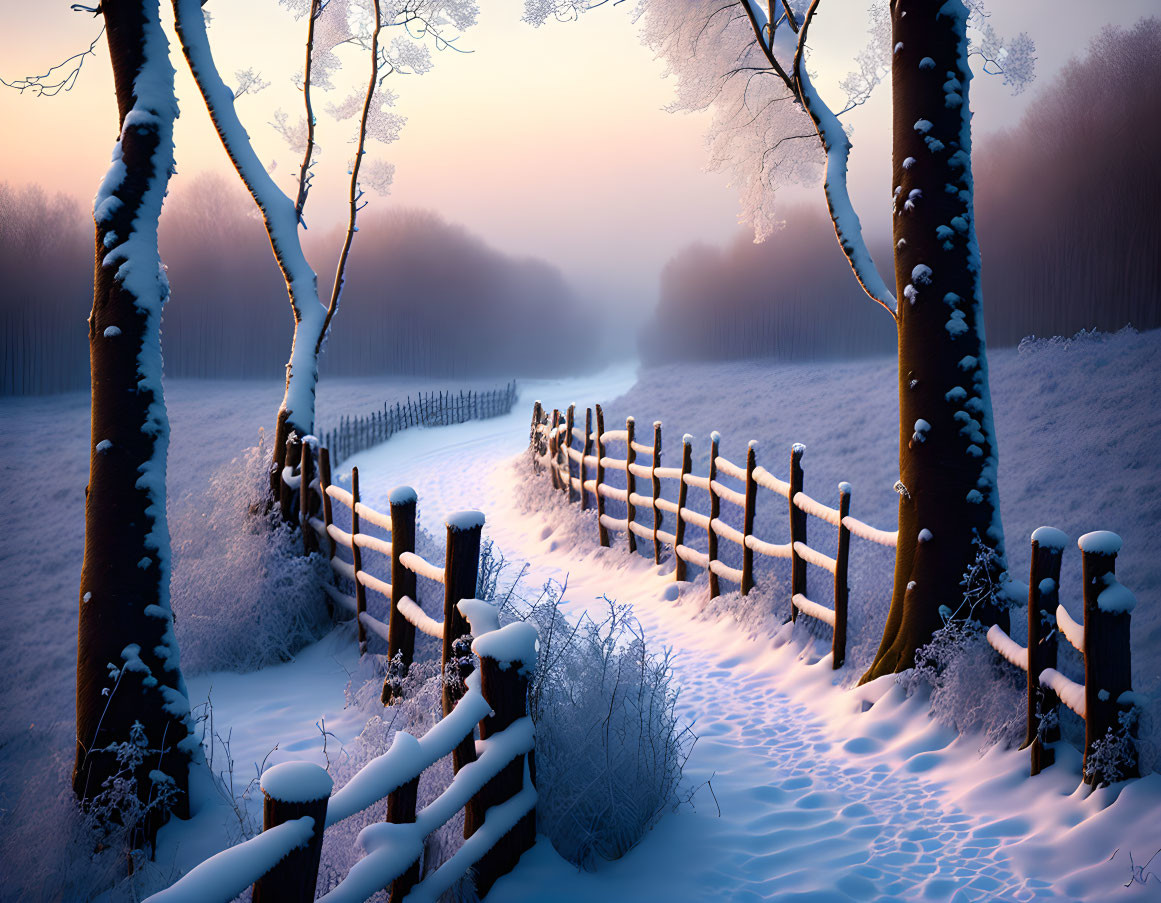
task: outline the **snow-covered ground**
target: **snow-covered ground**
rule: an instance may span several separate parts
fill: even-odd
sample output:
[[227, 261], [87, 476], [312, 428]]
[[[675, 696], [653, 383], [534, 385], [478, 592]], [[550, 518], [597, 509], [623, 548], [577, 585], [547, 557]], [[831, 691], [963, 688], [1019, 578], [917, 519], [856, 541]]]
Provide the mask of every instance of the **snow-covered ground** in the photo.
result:
[[[541, 841], [489, 897], [509, 901], [578, 900], [796, 899], [829, 900], [1157, 900], [1161, 855], [1128, 887], [1133, 871], [1161, 847], [1161, 775], [1088, 795], [1079, 786], [1079, 755], [1066, 749], [1057, 765], [1028, 780], [1026, 753], [993, 749], [981, 757], [982, 735], [957, 736], [931, 718], [923, 693], [908, 698], [890, 677], [858, 690], [848, 689], [877, 638], [888, 575], [872, 555], [852, 560], [852, 642], [848, 665], [837, 673], [808, 628], [782, 629], [784, 581], [776, 570], [760, 576], [761, 591], [707, 606], [703, 579], [676, 593], [670, 567], [597, 546], [592, 518], [558, 502], [518, 464], [534, 396], [550, 406], [608, 401], [608, 428], [631, 412], [642, 425], [663, 418], [671, 451], [682, 432], [722, 431], [724, 453], [737, 460], [747, 438], [762, 440], [762, 458], [777, 474], [790, 441], [806, 442], [807, 491], [821, 500], [840, 478], [855, 483], [855, 516], [889, 529], [894, 523], [894, 381], [892, 361], [871, 361], [817, 368], [760, 363], [686, 367], [605, 374], [595, 379], [521, 385], [521, 405], [508, 418], [403, 434], [344, 463], [359, 466], [365, 500], [381, 507], [389, 488], [406, 482], [419, 491], [422, 526], [439, 537], [444, 515], [468, 507], [486, 512], [486, 532], [509, 560], [531, 562], [530, 584], [568, 577], [567, 606], [578, 613], [606, 594], [632, 606], [653, 641], [673, 646], [681, 712], [700, 736], [687, 767], [689, 802], [665, 817], [634, 851], [592, 874], [578, 873]], [[1126, 539], [1117, 574], [1140, 600], [1134, 616], [1134, 686], [1154, 693], [1161, 670], [1161, 637], [1157, 604], [1161, 567], [1151, 549], [1161, 517], [1161, 419], [1151, 403], [1161, 370], [1161, 333], [992, 355], [992, 384], [1001, 452], [1001, 496], [1013, 567], [1023, 570], [1030, 529], [1048, 522], [1076, 536], [1089, 529], [1114, 529]], [[80, 557], [87, 436], [84, 396], [2, 401], [3, 500], [9, 527], [2, 533], [5, 692], [1, 702], [4, 858], [32, 874], [52, 860], [19, 842], [15, 830], [38, 831], [33, 806], [51, 816], [68, 802], [62, 790], [71, 751], [73, 608]], [[355, 651], [348, 629], [340, 628], [289, 663], [249, 675], [202, 674], [189, 677], [195, 705], [211, 690], [218, 732], [234, 728], [230, 747], [244, 779], [278, 742], [276, 757], [323, 759], [319, 721], [345, 743], [362, 727], [342, 696]], [[167, 388], [174, 424], [170, 508], [249, 443], [277, 405], [277, 387], [177, 384]], [[1078, 613], [1079, 580], [1066, 557], [1063, 598]], [[348, 387], [323, 385], [321, 411]], [[188, 837], [177, 860], [197, 859], [202, 852]], [[46, 885], [26, 879], [17, 886], [31, 899]], [[387, 396], [371, 387], [368, 409]], [[72, 422], [76, 443], [59, 441]], [[345, 396], [339, 410], [360, 409]]]

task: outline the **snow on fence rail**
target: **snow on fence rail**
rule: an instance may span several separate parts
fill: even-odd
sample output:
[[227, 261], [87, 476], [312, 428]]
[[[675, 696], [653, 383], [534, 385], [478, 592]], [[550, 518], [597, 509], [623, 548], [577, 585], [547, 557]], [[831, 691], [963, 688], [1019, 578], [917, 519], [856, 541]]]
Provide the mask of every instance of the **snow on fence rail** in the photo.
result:
[[320, 436], [321, 444], [331, 451], [333, 466], [362, 450], [387, 440], [397, 432], [416, 426], [442, 426], [502, 416], [510, 412], [516, 400], [517, 387], [514, 379], [505, 388], [486, 391], [435, 392], [419, 393], [414, 402], [409, 395], [405, 402], [392, 405], [385, 403], [382, 411], [356, 417], [342, 417], [334, 429], [323, 432]]
[[[524, 622], [501, 627], [493, 605], [475, 598], [484, 515], [473, 510], [447, 517], [447, 551], [442, 568], [414, 553], [417, 496], [409, 486], [396, 487], [389, 495], [390, 515], [381, 514], [360, 501], [358, 469], [353, 469], [350, 492], [332, 484], [329, 451], [310, 437], [303, 443], [294, 436], [288, 444], [289, 465], [283, 473], [283, 506], [301, 526], [305, 552], [328, 554], [338, 583], [348, 585], [354, 594], [328, 584], [326, 591], [337, 607], [355, 616], [361, 653], [366, 651], [367, 629], [387, 641], [392, 663], [381, 694], [384, 705], [397, 701], [414, 655], [415, 629], [442, 640], [443, 691], [441, 720], [420, 739], [400, 731], [387, 752], [369, 762], [335, 793], [327, 771], [309, 762], [279, 763], [263, 773], [264, 832], [203, 862], [167, 889], [148, 898], [147, 903], [229, 902], [253, 884], [253, 900], [292, 903], [314, 900], [324, 829], [387, 799], [387, 823], [367, 826], [358, 837], [366, 854], [321, 901], [363, 901], [385, 888], [391, 901], [434, 900], [472, 870], [477, 893], [482, 897], [535, 841], [535, 794], [528, 759], [534, 744], [532, 723], [527, 711], [527, 685], [536, 663], [536, 628]], [[424, 840], [462, 809], [465, 813], [464, 845], [435, 871], [420, 875]], [[423, 771], [450, 754], [455, 777], [439, 798], [417, 812], [417, 787]], [[444, 584], [443, 621], [436, 621], [417, 604], [417, 574]], [[367, 588], [389, 602], [385, 622], [367, 612]], [[378, 577], [364, 569], [362, 550], [376, 552], [390, 563]], [[346, 532], [334, 524], [334, 504], [348, 508], [352, 527]], [[389, 539], [363, 532], [364, 521], [389, 533]]]
[[[1027, 731], [1024, 745], [1030, 749], [1032, 775], [1055, 762], [1053, 744], [1060, 740], [1058, 707], [1061, 702], [1085, 721], [1084, 781], [1097, 785], [1137, 774], [1137, 762], [1123, 763], [1113, 775], [1111, 757], [1099, 749], [1121, 742], [1137, 719], [1140, 700], [1131, 687], [1130, 617], [1136, 601], [1130, 592], [1115, 579], [1115, 560], [1122, 543], [1117, 535], [1103, 530], [1083, 535], [1078, 542], [1083, 560], [1083, 622], [1078, 625], [1059, 600], [1059, 581], [1062, 558], [1068, 539], [1061, 530], [1042, 526], [1033, 533], [1028, 610], [1028, 647], [1016, 643], [999, 625], [993, 625], [986, 634], [990, 644], [1005, 660], [1027, 673]], [[1061, 635], [1084, 656], [1084, 683], [1073, 680], [1057, 670], [1058, 639]]]
[[[744, 468], [719, 454], [720, 434], [712, 433], [708, 475], [692, 474], [692, 436], [683, 436], [681, 468], [661, 467], [662, 423], [654, 422], [652, 444], [637, 442], [634, 418], [627, 418], [625, 430], [605, 430], [601, 405], [586, 409], [584, 429], [577, 427], [575, 404], [550, 416], [539, 401], [534, 403], [530, 435], [536, 469], [547, 468], [553, 485], [587, 510], [591, 497], [596, 509], [600, 544], [608, 547], [610, 530], [625, 533], [630, 551], [637, 551], [637, 539], [652, 544], [655, 563], [660, 563], [663, 542], [674, 551], [676, 581], [685, 581], [690, 563], [708, 571], [710, 598], [719, 596], [721, 578], [740, 585], [743, 596], [754, 586], [754, 554], [792, 560], [791, 620], [804, 613], [833, 627], [832, 651], [833, 667], [839, 669], [845, 658], [847, 624], [849, 543], [851, 535], [894, 548], [898, 534], [877, 529], [849, 516], [851, 484], [839, 483], [838, 508], [830, 508], [803, 493], [802, 444], [792, 445], [789, 480], [782, 481], [757, 464], [757, 444], [750, 442]], [[787, 499], [789, 519], [789, 543], [773, 544], [753, 535], [759, 487]], [[807, 516], [818, 518], [838, 529], [837, 552], [834, 559], [807, 545]], [[829, 572], [834, 582], [834, 610], [826, 608], [807, 597], [807, 564]], [[731, 568], [719, 560], [719, 541], [723, 539], [742, 547], [742, 568]], [[695, 511], [687, 505], [688, 487], [707, 490], [711, 503], [709, 513]], [[707, 532], [707, 552], [696, 551], [684, 542], [687, 524]], [[723, 501], [743, 509], [741, 531], [720, 520]], [[626, 517], [618, 520], [605, 513], [605, 500], [611, 498], [626, 503]], [[605, 484], [605, 472], [611, 468], [625, 472], [625, 489]], [[661, 480], [677, 481], [677, 503], [661, 497]], [[608, 443], [624, 444], [625, 458], [609, 455]], [[673, 532], [662, 530], [664, 512], [674, 515]], [[743, 483], [741, 490], [726, 485], [726, 478]], [[574, 439], [582, 443], [579, 450], [573, 448]], [[639, 521], [639, 512], [645, 514], [646, 524]]]

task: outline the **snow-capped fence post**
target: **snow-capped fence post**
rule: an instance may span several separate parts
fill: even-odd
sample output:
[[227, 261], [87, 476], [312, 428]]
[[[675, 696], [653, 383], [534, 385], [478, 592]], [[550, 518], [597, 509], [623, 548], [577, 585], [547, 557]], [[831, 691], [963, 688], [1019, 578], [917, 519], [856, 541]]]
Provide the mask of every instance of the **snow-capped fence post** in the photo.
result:
[[[795, 595], [807, 596], [807, 581], [806, 562], [795, 548], [798, 543], [807, 544], [807, 525], [806, 512], [797, 507], [794, 500], [796, 495], [803, 491], [804, 479], [802, 457], [806, 447], [796, 442], [792, 446], [789, 479], [790, 552], [792, 570], [792, 601]], [[796, 622], [797, 608], [791, 601], [790, 620]]]
[[310, 523], [318, 511], [318, 498], [315, 484], [315, 458], [317, 439], [310, 436], [310, 440], [302, 442], [302, 449], [300, 467], [300, 522], [302, 533], [304, 555], [309, 555], [319, 550], [318, 536]]
[[[387, 800], [387, 812], [386, 821], [391, 824], [413, 824], [416, 820], [419, 775], [389, 794]], [[388, 900], [392, 903], [401, 902], [420, 879], [420, 865], [417, 860], [400, 876], [390, 884]]]
[[[389, 495], [391, 530], [391, 606], [388, 623], [389, 669], [396, 668], [398, 673], [389, 673], [383, 687], [382, 700], [385, 705], [393, 704], [402, 694], [401, 683], [408, 673], [414, 657], [415, 627], [398, 608], [404, 598], [417, 599], [416, 573], [402, 564], [402, 554], [414, 552], [415, 542], [417, 495], [410, 486], [401, 486], [393, 489]], [[414, 800], [412, 806], [412, 820], [414, 820]], [[399, 665], [394, 663], [399, 656]]]
[[314, 900], [329, 798], [333, 787], [332, 779], [322, 767], [309, 762], [297, 761], [276, 765], [263, 772], [260, 783], [264, 795], [263, 810], [263, 832], [268, 831], [286, 822], [307, 817], [313, 820], [310, 839], [307, 844], [292, 851], [280, 860], [277, 865], [253, 885], [252, 900], [256, 903], [307, 903]]
[[294, 463], [301, 460], [301, 438], [292, 430], [286, 441], [286, 454], [283, 475], [278, 482], [280, 491], [278, 501], [283, 522], [292, 523], [296, 521], [294, 510], [294, 488], [285, 480], [285, 474], [287, 470], [293, 471]]
[[562, 488], [560, 483], [558, 453], [559, 436], [557, 432], [561, 418], [559, 409], [554, 408], [548, 438], [548, 453], [550, 462], [549, 466], [551, 481], [554, 489]]
[[[443, 693], [443, 714], [448, 715], [464, 693], [463, 681], [472, 668], [472, 659], [467, 650], [460, 648], [462, 638], [470, 637], [469, 625], [457, 606], [459, 600], [475, 598], [477, 588], [480, 548], [484, 515], [477, 511], [462, 511], [449, 516], [446, 522], [447, 534], [444, 580], [445, 592], [441, 664], [445, 677]], [[454, 757], [457, 772], [463, 764], [458, 749]], [[449, 664], [456, 674], [449, 674]], [[448, 680], [458, 676], [459, 680]], [[461, 668], [468, 670], [461, 674]]]
[[565, 460], [567, 469], [568, 487], [567, 487], [569, 502], [576, 500], [576, 492], [573, 483], [573, 463], [571, 454], [575, 419], [575, 403], [571, 403], [567, 409], [566, 422], [565, 445]]
[[1085, 781], [1098, 786], [1108, 781], [1138, 775], [1135, 759], [1118, 775], [1104, 774], [1092, 760], [1096, 743], [1114, 743], [1130, 725], [1122, 725], [1121, 713], [1128, 716], [1131, 709], [1131, 673], [1130, 622], [1135, 600], [1131, 593], [1115, 580], [1115, 563], [1122, 541], [1114, 532], [1098, 531], [1083, 535], [1079, 541], [1083, 562], [1084, 598], [1085, 719]]
[[358, 508], [360, 503], [359, 476], [358, 467], [353, 467], [352, 472], [351, 534], [352, 538], [351, 547], [353, 562], [356, 605], [356, 616], [357, 638], [361, 656], [367, 652], [366, 634], [363, 616], [366, 611], [366, 592], [365, 587], [359, 579], [359, 573], [363, 570], [362, 566], [361, 547], [355, 538], [360, 531], [360, 522]]
[[685, 521], [683, 516], [688, 490], [686, 478], [692, 471], [692, 436], [688, 433], [683, 436], [682, 443], [682, 463], [679, 477], [677, 507], [674, 534], [675, 581], [686, 581], [687, 567], [685, 560], [676, 551], [684, 542]]
[[[529, 681], [536, 664], [535, 629], [529, 623], [511, 624], [502, 630], [485, 634], [473, 644], [480, 662], [480, 689], [492, 712], [479, 722], [480, 739], [486, 741], [512, 726], [515, 722], [528, 717], [527, 700]], [[513, 869], [520, 857], [535, 841], [535, 806], [478, 861], [475, 870], [475, 890], [480, 897], [485, 896], [497, 879]], [[489, 808], [506, 802], [520, 793], [524, 786], [526, 754], [517, 756], [478, 792], [465, 810], [465, 816], [472, 812], [486, 813]], [[502, 634], [514, 627], [518, 628], [510, 638]]]
[[628, 526], [627, 535], [628, 548], [631, 553], [635, 553], [637, 548], [636, 539], [632, 526], [635, 521], [635, 507], [633, 503], [633, 497], [636, 492], [636, 477], [633, 470], [636, 460], [636, 452], [634, 448], [635, 434], [635, 422], [633, 417], [629, 415], [626, 419], [627, 446], [626, 459], [626, 517]]
[[1066, 536], [1054, 528], [1042, 527], [1033, 532], [1029, 587], [1028, 616], [1027, 727], [1024, 745], [1030, 749], [1031, 774], [1036, 775], [1054, 762], [1054, 750], [1046, 744], [1060, 740], [1058, 716], [1059, 701], [1055, 692], [1039, 682], [1043, 670], [1057, 667], [1058, 639], [1056, 612], [1059, 601], [1059, 579]]
[[588, 468], [587, 463], [592, 451], [592, 407], [586, 409], [585, 434], [580, 465], [580, 480], [581, 484], [580, 495], [580, 506], [582, 511], [587, 510], [588, 504], [586, 487]]
[[753, 574], [754, 553], [749, 543], [749, 537], [753, 535], [756, 510], [757, 484], [753, 474], [756, 466], [756, 441], [748, 443], [745, 484], [745, 505], [743, 519], [742, 581], [739, 588], [742, 595], [747, 595], [754, 585]]
[[662, 513], [657, 501], [660, 496], [660, 478], [656, 473], [661, 464], [662, 440], [662, 421], [654, 421], [654, 438], [651, 471], [651, 493], [653, 513], [653, 543], [655, 564], [660, 564], [661, 554], [661, 545], [658, 533], [662, 524]]
[[608, 531], [603, 521], [604, 513], [604, 497], [600, 491], [604, 481], [604, 467], [603, 463], [604, 445], [602, 437], [604, 430], [604, 417], [601, 405], [595, 405], [596, 421], [595, 450], [596, 461], [595, 488], [598, 531], [598, 537], [601, 546], [608, 547], [610, 543]]
[[714, 487], [714, 483], [717, 477], [717, 462], [720, 440], [720, 433], [713, 431], [710, 438], [710, 449], [707, 488], [710, 503], [709, 514], [709, 523], [707, 531], [707, 566], [709, 573], [709, 597], [713, 599], [720, 595], [720, 581], [714, 566], [718, 559], [718, 537], [714, 523], [720, 518], [720, 498]]
[[838, 487], [839, 491], [839, 522], [835, 562], [834, 585], [834, 603], [835, 619], [832, 642], [832, 667], [837, 670], [843, 665], [845, 658], [849, 598], [848, 575], [850, 532], [842, 520], [849, 515], [851, 492], [851, 485], [846, 482], [840, 482]]

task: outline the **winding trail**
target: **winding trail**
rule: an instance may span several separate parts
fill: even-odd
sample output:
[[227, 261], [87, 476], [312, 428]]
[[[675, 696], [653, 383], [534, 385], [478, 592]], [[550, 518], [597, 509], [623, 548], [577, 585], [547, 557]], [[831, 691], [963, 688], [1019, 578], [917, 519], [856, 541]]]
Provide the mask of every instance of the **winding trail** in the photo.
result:
[[[976, 753], [979, 738], [959, 738], [930, 720], [922, 696], [907, 699], [891, 677], [855, 691], [838, 689], [829, 659], [785, 628], [775, 638], [749, 639], [733, 622], [698, 620], [696, 606], [679, 600], [670, 567], [628, 555], [622, 543], [605, 550], [596, 545], [591, 516], [552, 502], [526, 511], [529, 475], [515, 460], [525, 443], [532, 394], [526, 390], [513, 416], [444, 429], [437, 444], [418, 431], [346, 461], [359, 467], [364, 498], [375, 506], [392, 487], [406, 482], [419, 490], [421, 523], [438, 537], [443, 516], [465, 507], [487, 513], [486, 535], [515, 563], [530, 562], [528, 585], [567, 580], [566, 610], [572, 614], [602, 606], [604, 593], [632, 606], [652, 642], [673, 648], [680, 712], [699, 736], [685, 773], [695, 790], [689, 804], [662, 821], [631, 854], [593, 874], [577, 873], [543, 840], [491, 894], [504, 902], [555, 900], [682, 900], [939, 901], [1105, 899], [1105, 892], [1130, 900], [1143, 887], [1123, 888], [1128, 860], [1102, 866], [1129, 822], [1143, 829], [1150, 817], [1145, 797], [1131, 803], [1096, 794], [1086, 799], [1077, 789], [1078, 764], [1074, 751], [1062, 750], [1062, 764], [1035, 781], [1026, 780], [1026, 757], [1016, 751]], [[1088, 857], [1076, 857], [1077, 844], [1088, 844]], [[705, 587], [689, 586], [684, 592], [695, 598]]]

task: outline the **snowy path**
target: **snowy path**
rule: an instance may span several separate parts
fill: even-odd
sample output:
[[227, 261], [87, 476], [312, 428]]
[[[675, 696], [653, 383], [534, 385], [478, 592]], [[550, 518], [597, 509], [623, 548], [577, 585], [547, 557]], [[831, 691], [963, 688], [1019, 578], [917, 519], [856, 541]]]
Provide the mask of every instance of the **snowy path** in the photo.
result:
[[531, 562], [530, 585], [568, 576], [568, 600], [574, 613], [606, 594], [632, 605], [652, 641], [674, 647], [681, 710], [700, 736], [686, 770], [691, 787], [712, 780], [713, 797], [704, 786], [677, 815], [667, 816], [633, 853], [594, 874], [577, 873], [542, 842], [491, 895], [499, 901], [542, 901], [549, 886], [554, 900], [904, 900], [1001, 900], [1147, 899], [1157, 886], [1122, 888], [1129, 875], [1126, 852], [1106, 863], [1123, 841], [1139, 861], [1153, 851], [1158, 830], [1149, 810], [1161, 797], [1156, 774], [1104, 810], [1111, 797], [1078, 793], [1076, 753], [1064, 751], [1062, 764], [1034, 782], [1026, 780], [1026, 755], [1015, 751], [977, 756], [978, 738], [958, 739], [929, 720], [923, 699], [906, 700], [890, 679], [856, 692], [836, 689], [828, 657], [819, 660], [785, 631], [773, 640], [746, 639], [734, 623], [697, 621], [694, 606], [676, 604], [670, 567], [628, 557], [623, 547], [605, 550], [577, 537], [574, 512], [555, 511], [547, 519], [516, 510], [522, 476], [510, 460], [525, 444], [526, 399], [519, 408], [510, 418], [449, 428], [434, 443], [432, 434], [407, 435], [347, 461], [359, 466], [365, 499], [376, 505], [395, 484], [407, 483], [419, 490], [422, 523], [438, 537], [443, 515], [462, 508], [481, 508], [488, 517], [486, 531], [508, 559]]

